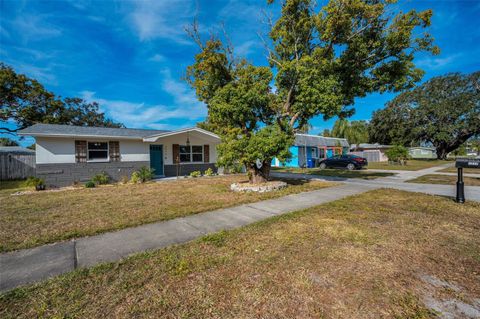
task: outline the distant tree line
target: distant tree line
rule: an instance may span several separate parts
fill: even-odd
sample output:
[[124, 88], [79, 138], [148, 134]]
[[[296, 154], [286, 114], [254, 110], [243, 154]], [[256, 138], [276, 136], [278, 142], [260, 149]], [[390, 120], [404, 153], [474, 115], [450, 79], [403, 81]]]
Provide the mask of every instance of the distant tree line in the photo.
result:
[[423, 145], [432, 145], [436, 150], [438, 159], [445, 159], [450, 152], [459, 155], [464, 155], [467, 141], [472, 145], [472, 149], [478, 149], [480, 137], [480, 72], [476, 72], [466, 75], [454, 73], [436, 77], [413, 89], [402, 93], [386, 104], [385, 108], [374, 112], [371, 121], [349, 121], [345, 119], [338, 119], [335, 123], [332, 130], [325, 129], [322, 135], [327, 136], [346, 138], [352, 144], [370, 142], [391, 145], [416, 146]]

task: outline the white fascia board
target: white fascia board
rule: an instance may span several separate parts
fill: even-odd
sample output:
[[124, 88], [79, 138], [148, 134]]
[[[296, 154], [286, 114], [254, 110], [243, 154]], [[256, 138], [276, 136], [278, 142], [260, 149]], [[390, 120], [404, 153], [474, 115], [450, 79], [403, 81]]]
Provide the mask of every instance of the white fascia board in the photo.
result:
[[44, 137], [55, 137], [76, 138], [90, 138], [111, 139], [119, 139], [138, 140], [142, 140], [142, 137], [117, 136], [95, 135], [86, 135], [64, 134], [54, 134], [32, 133], [18, 133], [18, 135], [23, 136]]
[[195, 131], [207, 135], [216, 139], [220, 140], [219, 136], [211, 132], [204, 130], [203, 129], [194, 127], [195, 128], [188, 128], [175, 131], [167, 132], [150, 136], [148, 136], [144, 138], [143, 139], [144, 142], [154, 142], [158, 140], [159, 138], [176, 135], [183, 133]]

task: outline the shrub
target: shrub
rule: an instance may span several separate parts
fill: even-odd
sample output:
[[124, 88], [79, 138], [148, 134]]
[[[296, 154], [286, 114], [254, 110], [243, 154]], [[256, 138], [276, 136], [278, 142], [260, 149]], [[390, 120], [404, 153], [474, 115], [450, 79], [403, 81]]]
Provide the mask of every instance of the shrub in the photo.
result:
[[384, 153], [387, 155], [389, 161], [404, 164], [407, 159], [409, 159], [409, 156], [408, 149], [403, 146], [399, 145], [395, 145]]
[[213, 170], [210, 168], [208, 168], [204, 173], [205, 176], [213, 176], [214, 174]]
[[243, 165], [239, 163], [236, 163], [231, 166], [228, 167], [228, 172], [232, 174], [236, 174], [241, 173], [244, 171], [244, 167]]
[[144, 166], [139, 169], [139, 170], [132, 173], [131, 181], [134, 183], [138, 183], [139, 182], [143, 183], [147, 181], [152, 179], [154, 176], [154, 169]]
[[85, 184], [85, 187], [88, 188], [95, 188], [96, 184], [94, 181], [90, 180], [91, 181], [87, 181]]
[[137, 184], [135, 183], [139, 183], [140, 182], [140, 178], [139, 173], [138, 171], [134, 171], [131, 176], [131, 182]]
[[201, 172], [199, 171], [193, 171], [190, 173], [190, 177], [196, 178], [201, 176]]
[[43, 179], [36, 177], [30, 177], [25, 181], [25, 185], [28, 187], [35, 187], [36, 190], [44, 190], [45, 188], [45, 182]]
[[92, 181], [98, 185], [101, 185], [108, 184], [110, 177], [104, 172], [100, 173], [99, 173], [95, 175], [94, 175], [91, 181]]

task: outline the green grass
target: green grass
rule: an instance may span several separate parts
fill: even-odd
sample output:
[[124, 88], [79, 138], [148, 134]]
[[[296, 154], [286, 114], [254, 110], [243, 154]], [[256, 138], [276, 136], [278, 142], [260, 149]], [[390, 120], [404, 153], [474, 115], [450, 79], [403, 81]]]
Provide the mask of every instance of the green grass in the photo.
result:
[[[463, 173], [478, 174], [480, 175], [480, 169], [470, 168], [463, 168]], [[457, 173], [457, 170], [459, 170], [455, 167], [448, 167], [450, 168], [443, 169], [438, 172], [444, 172]]]
[[[209, 235], [192, 242], [152, 252], [136, 255], [120, 262], [100, 265], [94, 268], [76, 271], [38, 284], [14, 290], [0, 297], [0, 318], [137, 318], [141, 317], [160, 318], [432, 318], [435, 314], [422, 303], [427, 298], [460, 299], [470, 305], [480, 290], [478, 271], [480, 267], [480, 203], [459, 205], [445, 198], [393, 190], [376, 190], [302, 211], [276, 217], [235, 230]], [[453, 295], [442, 287], [432, 286], [421, 279], [422, 274], [455, 284], [460, 290]]]
[[310, 168], [306, 169], [298, 168], [276, 167], [272, 168], [272, 170], [280, 172], [293, 173], [313, 175], [333, 177], [350, 178], [357, 178], [364, 179], [368, 180], [373, 179], [395, 175], [394, 173], [378, 172], [370, 172], [367, 170], [354, 170], [350, 171], [345, 169], [326, 169], [322, 170], [319, 168]]
[[27, 187], [25, 184], [26, 180], [14, 180], [12, 181], [0, 181], [0, 195], [4, 194], [10, 194], [19, 191], [29, 190], [33, 190], [35, 188], [31, 187]]
[[388, 162], [369, 162], [367, 168], [370, 169], [398, 170], [410, 170], [415, 171], [428, 168], [445, 164], [449, 163], [449, 161], [439, 160], [409, 160], [406, 165], [399, 165], [391, 164]]
[[[457, 181], [457, 176], [453, 176], [437, 174], [427, 174], [411, 180], [406, 181], [411, 183], [434, 184], [438, 184], [455, 185]], [[464, 177], [464, 184], [467, 186], [480, 186], [480, 178], [468, 177]]]
[[20, 182], [7, 182], [0, 193], [0, 252], [33, 247], [62, 240], [96, 234], [158, 221], [166, 220], [212, 210], [248, 203], [331, 186], [336, 184], [321, 181], [287, 180], [289, 187], [278, 191], [266, 193], [235, 193], [229, 190], [230, 183], [244, 181], [247, 177], [238, 175], [221, 177], [190, 179], [157, 183], [107, 185], [89, 189], [83, 188], [52, 192], [34, 192], [26, 195], [14, 196], [10, 194], [22, 189]]

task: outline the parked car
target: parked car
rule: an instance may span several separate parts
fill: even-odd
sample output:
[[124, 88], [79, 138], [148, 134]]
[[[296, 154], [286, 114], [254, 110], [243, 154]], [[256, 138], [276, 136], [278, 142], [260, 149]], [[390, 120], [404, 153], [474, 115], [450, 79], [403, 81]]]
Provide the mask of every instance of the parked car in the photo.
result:
[[367, 159], [356, 155], [337, 155], [330, 158], [325, 159], [319, 162], [320, 169], [331, 168], [346, 168], [349, 170], [360, 169], [368, 165]]

